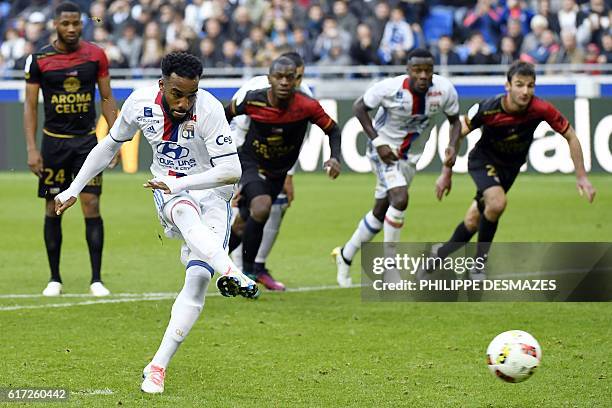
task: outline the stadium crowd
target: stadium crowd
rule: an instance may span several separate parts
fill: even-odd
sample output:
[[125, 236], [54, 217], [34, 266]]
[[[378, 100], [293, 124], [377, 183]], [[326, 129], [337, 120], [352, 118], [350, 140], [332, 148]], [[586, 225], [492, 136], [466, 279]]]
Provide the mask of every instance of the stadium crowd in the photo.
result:
[[[437, 65], [509, 64], [517, 58], [539, 64], [562, 63], [612, 63], [611, 0], [319, 0], [76, 0], [84, 12], [83, 39], [100, 45], [107, 54], [111, 68], [158, 68], [163, 55], [173, 51], [188, 51], [200, 57], [205, 68], [250, 67], [266, 67], [281, 53], [291, 50], [299, 51], [308, 66], [387, 65], [402, 65], [410, 49], [426, 46], [434, 53]], [[53, 10], [58, 0], [0, 0], [0, 71], [23, 69], [28, 55], [48, 43], [53, 32]]]

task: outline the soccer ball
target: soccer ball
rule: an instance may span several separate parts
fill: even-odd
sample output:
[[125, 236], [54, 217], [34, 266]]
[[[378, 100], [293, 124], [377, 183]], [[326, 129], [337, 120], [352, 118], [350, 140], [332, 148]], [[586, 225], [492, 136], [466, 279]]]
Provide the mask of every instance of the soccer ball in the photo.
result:
[[527, 332], [518, 330], [512, 330], [501, 333], [492, 340], [487, 349], [487, 363], [490, 370], [497, 377], [507, 382], [516, 383], [524, 381], [531, 377], [541, 362], [542, 354], [541, 348], [537, 340]]

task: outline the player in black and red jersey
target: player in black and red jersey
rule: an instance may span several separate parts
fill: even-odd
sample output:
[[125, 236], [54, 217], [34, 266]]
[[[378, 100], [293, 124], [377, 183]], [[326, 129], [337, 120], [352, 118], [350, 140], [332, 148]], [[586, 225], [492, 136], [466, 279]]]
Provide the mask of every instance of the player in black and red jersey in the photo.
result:
[[[82, 27], [80, 7], [72, 2], [63, 2], [56, 7], [54, 22], [57, 40], [28, 57], [25, 68], [26, 90], [24, 109], [24, 129], [28, 155], [28, 165], [33, 173], [39, 177], [38, 196], [46, 199], [46, 214], [44, 226], [44, 237], [52, 277], [42, 294], [48, 296], [61, 295], [62, 285], [59, 269], [60, 252], [62, 240], [61, 217], [55, 214], [53, 197], [67, 188], [80, 169], [88, 154], [97, 143], [96, 135], [95, 86], [97, 82], [101, 99], [102, 112], [110, 127], [117, 117], [117, 107], [111, 91], [107, 57], [102, 49], [90, 43], [80, 40]], [[86, 227], [86, 238], [89, 249], [92, 271], [90, 290], [93, 295], [105, 296], [110, 293], [103, 285], [100, 274], [103, 242], [103, 222], [100, 215], [99, 204], [103, 176], [99, 174], [91, 180], [80, 196]], [[41, 150], [38, 149], [36, 140], [38, 96], [42, 87], [45, 115]]]
[[244, 143], [239, 151], [242, 168], [240, 209], [242, 218], [247, 220], [243, 235], [243, 270], [271, 290], [285, 290], [284, 285], [274, 280], [266, 270], [258, 270], [254, 266], [254, 261], [262, 239], [264, 225], [269, 215], [271, 205], [282, 190], [287, 173], [297, 161], [309, 122], [318, 125], [329, 137], [332, 158], [323, 163], [330, 178], [334, 179], [340, 174], [340, 148], [341, 144], [340, 131], [335, 121], [326, 114], [318, 101], [300, 92], [295, 90], [296, 65], [289, 57], [280, 57], [271, 64], [268, 76], [270, 87], [248, 92], [242, 102], [238, 104], [233, 100], [226, 108], [226, 116], [229, 121], [235, 116], [245, 114], [249, 116], [251, 121]]
[[[511, 66], [507, 73], [506, 93], [480, 102], [472, 106], [467, 113], [460, 138], [456, 136], [449, 141], [442, 173], [436, 183], [436, 195], [439, 200], [450, 192], [452, 171], [460, 140], [473, 130], [480, 128], [482, 132], [481, 138], [469, 154], [468, 163], [468, 170], [476, 185], [477, 191], [474, 201], [468, 210], [463, 221], [459, 223], [449, 241], [439, 247], [433, 249], [432, 255], [444, 258], [470, 241], [474, 234], [478, 231], [477, 257], [482, 257], [485, 262], [498, 225], [498, 221], [507, 204], [507, 194], [526, 159], [535, 129], [542, 121], [546, 121], [552, 128], [567, 140], [575, 170], [578, 191], [592, 203], [596, 192], [588, 179], [584, 166], [580, 143], [573, 128], [565, 117], [551, 104], [534, 96], [535, 80], [536, 76], [534, 66], [528, 63], [519, 61]], [[470, 273], [470, 279], [479, 280], [484, 278], [484, 268], [475, 268]]]

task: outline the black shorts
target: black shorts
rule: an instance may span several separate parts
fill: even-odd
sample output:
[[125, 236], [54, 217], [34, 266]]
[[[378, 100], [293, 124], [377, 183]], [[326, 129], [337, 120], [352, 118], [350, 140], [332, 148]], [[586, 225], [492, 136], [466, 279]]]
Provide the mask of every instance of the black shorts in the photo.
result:
[[269, 195], [274, 202], [283, 189], [286, 175], [275, 176], [271, 177], [260, 171], [255, 163], [245, 161], [241, 162], [242, 168], [242, 176], [240, 182], [240, 198], [238, 205], [240, 216], [245, 220], [249, 217], [250, 211], [249, 209], [251, 200], [256, 197], [262, 195]]
[[482, 157], [470, 157], [468, 161], [468, 170], [477, 187], [477, 191], [475, 199], [480, 205], [485, 190], [494, 186], [501, 186], [505, 192], [509, 191], [520, 171], [520, 166], [505, 166], [494, 163], [492, 160]]
[[[41, 153], [44, 166], [42, 176], [39, 180], [38, 196], [42, 198], [52, 199], [58, 194], [68, 188], [82, 166], [88, 154], [97, 144], [97, 139], [95, 135], [79, 136], [72, 138], [59, 138], [46, 135], [43, 135]], [[100, 195], [102, 191], [102, 172], [91, 180], [81, 192]]]

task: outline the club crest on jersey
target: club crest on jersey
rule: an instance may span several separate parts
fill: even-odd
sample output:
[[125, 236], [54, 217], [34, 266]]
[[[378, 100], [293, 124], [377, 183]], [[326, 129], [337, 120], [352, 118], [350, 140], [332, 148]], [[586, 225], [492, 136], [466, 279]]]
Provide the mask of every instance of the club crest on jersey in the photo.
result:
[[187, 123], [189, 124], [185, 124], [181, 132], [181, 136], [185, 139], [190, 139], [194, 138], [195, 132], [195, 127], [193, 123]]
[[78, 78], [74, 77], [70, 77], [66, 78], [63, 83], [63, 86], [66, 92], [71, 93], [77, 92], [80, 88], [81, 84]]
[[143, 112], [144, 117], [153, 117], [152, 107], [144, 107], [144, 114]]
[[163, 142], [157, 145], [157, 152], [171, 159], [175, 160], [186, 157], [189, 153], [189, 149], [181, 146], [173, 142]]
[[403, 92], [401, 89], [400, 91], [396, 92], [395, 96], [395, 100], [398, 101], [402, 101], [403, 99]]

